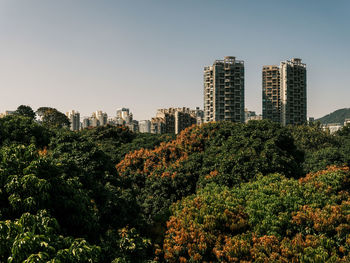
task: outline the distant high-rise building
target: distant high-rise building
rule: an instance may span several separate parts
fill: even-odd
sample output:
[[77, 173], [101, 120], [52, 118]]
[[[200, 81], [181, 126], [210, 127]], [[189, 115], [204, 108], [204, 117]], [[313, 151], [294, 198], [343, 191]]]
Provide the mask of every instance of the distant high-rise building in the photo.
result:
[[150, 133], [151, 131], [151, 121], [149, 120], [143, 120], [139, 121], [139, 132], [142, 133]]
[[306, 123], [307, 119], [307, 101], [306, 86], [307, 88], [306, 79], [306, 64], [302, 63], [300, 58], [294, 58], [290, 61], [281, 62], [281, 121], [282, 125], [295, 124], [302, 124]]
[[80, 113], [76, 111], [72, 110], [72, 111], [66, 113], [66, 115], [68, 118], [70, 122], [70, 128], [72, 131], [76, 131], [80, 130]]
[[204, 121], [204, 111], [199, 108], [200, 107], [196, 107], [196, 109], [194, 110], [190, 110], [190, 114], [194, 117], [196, 118], [196, 123], [197, 125], [201, 125]]
[[121, 108], [116, 111], [116, 123], [120, 125], [129, 124], [133, 124], [133, 115], [128, 108]]
[[281, 122], [281, 110], [280, 87], [280, 70], [278, 66], [263, 66], [262, 78], [263, 84], [263, 92], [262, 96], [263, 100], [263, 108], [262, 110], [264, 119], [269, 119], [275, 122]]
[[212, 66], [208, 66], [204, 68], [204, 122], [219, 121], [223, 121], [244, 122], [245, 118], [244, 113], [244, 62], [236, 59], [235, 57], [228, 56], [221, 60], [216, 60]]
[[[98, 121], [96, 123], [97, 125], [95, 126], [103, 126], [107, 125], [108, 117], [107, 113], [103, 112], [100, 110], [95, 112], [94, 111], [92, 118], [94, 118]], [[95, 122], [93, 119], [93, 123]]]
[[127, 116], [128, 116], [130, 112], [128, 108], [119, 108], [121, 109], [117, 109], [116, 113], [116, 117], [119, 118], [123, 119], [125, 120]]
[[165, 124], [164, 118], [156, 117], [155, 117], [151, 119], [151, 133], [156, 134], [161, 134], [166, 133]]
[[98, 119], [94, 116], [93, 116], [91, 117], [90, 117], [89, 121], [90, 127], [96, 127], [100, 126], [100, 123]]
[[251, 118], [252, 117], [256, 116], [256, 112], [254, 111], [248, 111], [248, 109], [245, 109], [245, 122], [248, 122]]
[[293, 124], [297, 125], [306, 123], [307, 119], [306, 114], [307, 114], [306, 81], [306, 65], [298, 58], [294, 58], [290, 61], [281, 62], [279, 67], [274, 65], [272, 66], [264, 66], [262, 75], [263, 87], [263, 119], [270, 119], [283, 125]]
[[135, 132], [139, 132], [139, 122], [135, 120], [132, 120], [132, 121], [124, 125], [129, 128], [130, 131]]
[[189, 112], [183, 111], [175, 111], [174, 118], [175, 116], [175, 125], [174, 130], [175, 128], [175, 134], [177, 134], [179, 133], [186, 128], [191, 126], [194, 124], [196, 124], [196, 120], [195, 116], [192, 116]]
[[83, 120], [82, 124], [82, 128], [87, 128], [91, 126], [90, 123], [90, 118], [88, 117], [84, 117]]
[[157, 112], [156, 117], [151, 119], [151, 133], [173, 133], [177, 134], [185, 128], [197, 123], [197, 120], [201, 121], [202, 112], [198, 107], [195, 111], [188, 108], [184, 107], [183, 108], [179, 108], [159, 109]]

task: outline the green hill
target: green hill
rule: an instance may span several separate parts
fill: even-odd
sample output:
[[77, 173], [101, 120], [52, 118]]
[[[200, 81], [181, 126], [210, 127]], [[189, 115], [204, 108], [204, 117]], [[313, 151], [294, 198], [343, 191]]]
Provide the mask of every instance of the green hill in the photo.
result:
[[323, 124], [332, 123], [339, 123], [343, 124], [345, 120], [346, 119], [350, 118], [350, 108], [344, 108], [335, 111], [320, 118], [315, 121], [319, 121]]

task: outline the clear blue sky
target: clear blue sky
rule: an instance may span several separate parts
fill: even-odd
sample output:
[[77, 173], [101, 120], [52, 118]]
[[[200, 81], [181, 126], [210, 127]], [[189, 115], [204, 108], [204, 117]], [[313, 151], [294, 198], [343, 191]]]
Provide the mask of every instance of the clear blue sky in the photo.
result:
[[100, 109], [115, 117], [116, 108], [129, 107], [137, 120], [148, 119], [155, 115], [157, 107], [203, 107], [203, 67], [229, 54], [245, 61], [246, 72], [245, 79], [246, 91], [245, 104], [248, 109], [261, 113], [261, 70], [263, 65], [279, 64], [282, 60], [299, 57], [308, 65], [308, 116], [320, 117], [339, 108], [350, 107], [350, 0], [323, 1], [319, 0], [263, 0], [250, 1], [220, 0], [216, 1], [196, 0], [117, 0], [0, 0], [0, 112], [13, 109], [22, 104], [29, 105], [36, 109], [41, 106], [52, 106], [63, 112], [73, 109], [80, 111], [82, 116], [90, 115], [94, 111]]

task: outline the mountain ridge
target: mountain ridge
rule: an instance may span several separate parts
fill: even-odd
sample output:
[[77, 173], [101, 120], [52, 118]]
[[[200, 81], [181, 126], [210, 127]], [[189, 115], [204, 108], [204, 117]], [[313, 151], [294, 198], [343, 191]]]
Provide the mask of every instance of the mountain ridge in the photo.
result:
[[336, 110], [335, 111], [328, 114], [318, 119], [316, 119], [316, 121], [320, 121], [323, 124], [335, 123], [339, 123], [343, 124], [345, 120], [346, 119], [350, 118], [350, 108], [344, 108]]

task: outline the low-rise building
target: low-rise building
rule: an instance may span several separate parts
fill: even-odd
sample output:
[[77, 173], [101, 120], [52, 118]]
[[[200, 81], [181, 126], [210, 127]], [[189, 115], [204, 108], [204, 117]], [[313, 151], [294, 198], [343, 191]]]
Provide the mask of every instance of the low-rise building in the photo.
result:
[[350, 119], [345, 119], [344, 124], [344, 126], [350, 125]]
[[8, 110], [3, 113], [0, 113], [0, 118], [4, 118], [3, 117], [15, 114], [15, 111], [10, 111]]
[[327, 129], [330, 133], [331, 134], [332, 134], [341, 129], [342, 129], [343, 126], [339, 123], [328, 123], [330, 124], [326, 124], [322, 126], [323, 130], [327, 131]]
[[256, 115], [248, 117], [249, 118], [245, 121], [247, 122], [251, 120], [262, 120], [263, 119], [262, 115]]

